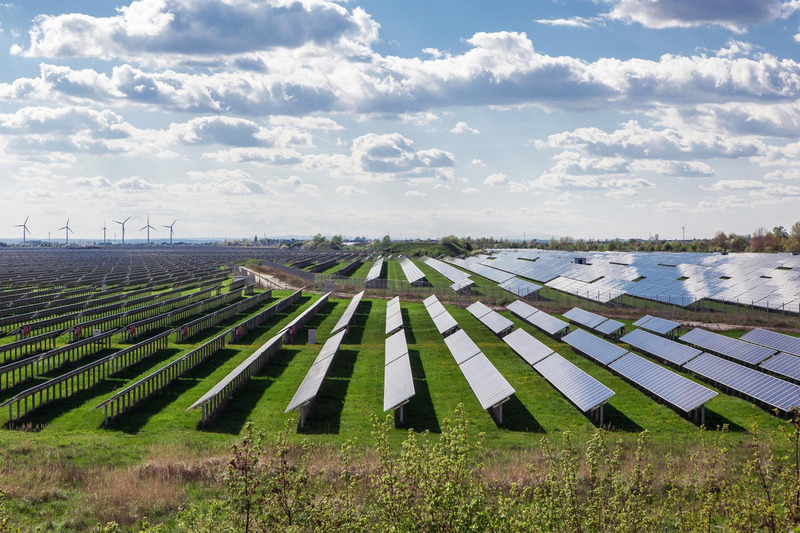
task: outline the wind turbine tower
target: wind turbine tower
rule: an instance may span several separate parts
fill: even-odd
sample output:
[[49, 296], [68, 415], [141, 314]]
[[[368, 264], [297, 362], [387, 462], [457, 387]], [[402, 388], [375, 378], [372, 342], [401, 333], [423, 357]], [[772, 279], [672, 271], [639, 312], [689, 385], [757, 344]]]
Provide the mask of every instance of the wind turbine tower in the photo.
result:
[[685, 241], [685, 229], [686, 225], [682, 225], [684, 226], [681, 226], [683, 234], [683, 239], [681, 240]]
[[15, 225], [14, 227], [22, 227], [23, 229], [23, 246], [26, 242], [26, 234], [30, 234], [30, 232], [28, 228], [27, 227], [27, 222], [29, 218], [29, 215], [25, 220], [23, 224], [19, 225]]
[[74, 233], [70, 227], [69, 226], [69, 218], [68, 218], [64, 227], [58, 228], [59, 232], [61, 229], [65, 230], [65, 245], [69, 245], [69, 233]]
[[170, 239], [169, 244], [172, 245], [173, 243], [173, 228], [176, 222], [177, 222], [177, 218], [174, 222], [169, 225], [161, 225], [164, 227], [169, 228], [170, 235]]
[[104, 225], [102, 229], [103, 233], [103, 243], [105, 246], [106, 242], [106, 237], [107, 229], [105, 221], [104, 220]]
[[150, 242], [150, 229], [156, 230], [157, 229], [150, 225], [149, 220], [149, 215], [147, 215], [147, 225], [140, 229], [140, 231], [147, 229], [147, 243], [149, 246]]
[[120, 222], [121, 221], [114, 220], [114, 222], [120, 224], [122, 228], [122, 245], [126, 244], [125, 243], [125, 223], [132, 217], [128, 216], [125, 220]]

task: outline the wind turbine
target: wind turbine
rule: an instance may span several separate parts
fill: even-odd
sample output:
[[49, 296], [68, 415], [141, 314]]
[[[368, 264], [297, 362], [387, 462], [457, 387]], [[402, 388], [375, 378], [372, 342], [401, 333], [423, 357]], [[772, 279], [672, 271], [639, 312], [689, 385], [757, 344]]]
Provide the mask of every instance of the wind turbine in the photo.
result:
[[685, 241], [685, 229], [686, 225], [682, 225], [684, 226], [681, 226], [683, 233], [683, 239], [681, 240]]
[[104, 225], [102, 229], [103, 233], [103, 243], [105, 246], [106, 242], [106, 237], [107, 229], [105, 221], [104, 220]]
[[30, 235], [30, 232], [27, 227], [27, 222], [29, 218], [29, 216], [28, 215], [22, 225], [16, 225], [13, 227], [22, 227], [23, 229], [23, 244], [27, 243], [26, 242], [26, 233]]
[[124, 246], [125, 242], [125, 223], [132, 217], [128, 216], [125, 220], [121, 222], [116, 220], [114, 220], [114, 222], [120, 224], [122, 227], [122, 243]]
[[147, 229], [147, 243], [149, 246], [150, 242], [150, 229], [156, 230], [157, 229], [150, 225], [149, 220], [149, 215], [147, 215], [147, 225], [140, 229], [140, 231]]
[[161, 225], [164, 227], [169, 228], [170, 232], [170, 239], [169, 244], [172, 245], [173, 241], [173, 227], [176, 222], [177, 222], [177, 218], [172, 224], [168, 225]]
[[65, 245], [69, 245], [69, 234], [71, 231], [74, 235], [74, 233], [70, 227], [69, 226], [69, 218], [68, 218], [64, 227], [58, 228], [58, 230], [65, 230]]

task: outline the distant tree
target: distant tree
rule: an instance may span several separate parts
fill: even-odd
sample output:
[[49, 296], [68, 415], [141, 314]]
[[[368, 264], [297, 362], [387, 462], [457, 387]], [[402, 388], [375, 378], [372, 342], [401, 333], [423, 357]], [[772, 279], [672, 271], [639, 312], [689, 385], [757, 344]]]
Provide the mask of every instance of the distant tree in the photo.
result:
[[780, 241], [784, 241], [784, 240], [789, 238], [789, 234], [786, 229], [782, 226], [775, 226], [772, 230], [772, 234]]
[[764, 252], [766, 247], [766, 239], [767, 231], [765, 227], [760, 227], [755, 230], [750, 239], [749, 247], [749, 251], [759, 253]]
[[729, 244], [728, 246], [731, 251], [739, 253], [740, 252], [744, 252], [748, 246], [748, 242], [745, 236], [735, 234], [731, 233], [728, 238]]
[[800, 221], [796, 221], [792, 226], [790, 232], [790, 239], [789, 250], [793, 253], [800, 253]]
[[332, 248], [336, 250], [340, 250], [342, 249], [344, 245], [343, 243], [343, 239], [342, 235], [335, 235], [331, 238], [330, 243]]
[[385, 235], [382, 239], [382, 241], [381, 242], [386, 245], [390, 245], [392, 241], [390, 236], [389, 235]]
[[710, 241], [710, 245], [713, 251], [727, 251], [729, 248], [729, 243], [728, 236], [722, 231], [718, 231], [715, 235]]

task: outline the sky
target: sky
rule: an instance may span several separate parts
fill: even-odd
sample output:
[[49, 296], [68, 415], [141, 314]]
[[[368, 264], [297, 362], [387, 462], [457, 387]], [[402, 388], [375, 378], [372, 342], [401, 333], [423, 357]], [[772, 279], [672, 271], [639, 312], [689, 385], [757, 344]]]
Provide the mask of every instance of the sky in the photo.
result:
[[125, 237], [142, 239], [149, 215], [153, 239], [167, 239], [172, 221], [176, 239], [325, 235], [425, 238], [448, 235], [541, 238], [570, 236], [583, 239], [712, 237], [718, 230], [748, 234], [760, 227], [791, 226], [800, 214], [800, 0], [716, 0], [468, 1], [180, 0], [0, 2], [0, 237], [20, 240], [25, 219], [32, 239], [63, 239], [67, 219], [74, 239], [87, 240], [120, 239], [121, 227], [113, 221], [130, 217]]

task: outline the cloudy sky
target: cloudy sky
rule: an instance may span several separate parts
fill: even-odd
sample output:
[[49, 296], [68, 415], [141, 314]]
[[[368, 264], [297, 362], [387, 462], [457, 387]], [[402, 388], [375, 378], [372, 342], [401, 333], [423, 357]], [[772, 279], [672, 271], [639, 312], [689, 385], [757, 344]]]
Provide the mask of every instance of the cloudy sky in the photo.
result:
[[136, 0], [126, 4], [91, 0], [16, 2], [0, 3], [0, 182], [3, 194], [0, 236], [19, 239], [26, 216], [33, 238], [46, 238], [69, 219], [77, 239], [101, 239], [104, 222], [110, 238], [121, 235], [114, 221], [130, 216], [127, 237], [141, 236], [148, 213], [161, 239], [174, 219], [176, 238], [327, 234], [408, 237], [456, 235], [609, 237], [681, 237], [710, 237], [719, 229], [749, 234], [758, 227], [789, 226], [800, 217], [800, 0], [701, 0], [486, 1]]

